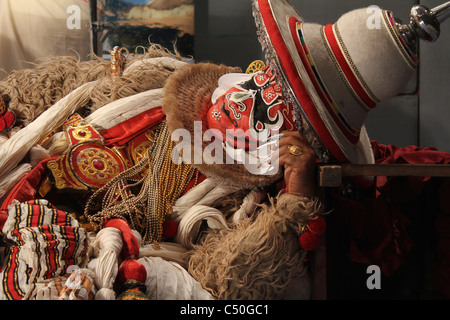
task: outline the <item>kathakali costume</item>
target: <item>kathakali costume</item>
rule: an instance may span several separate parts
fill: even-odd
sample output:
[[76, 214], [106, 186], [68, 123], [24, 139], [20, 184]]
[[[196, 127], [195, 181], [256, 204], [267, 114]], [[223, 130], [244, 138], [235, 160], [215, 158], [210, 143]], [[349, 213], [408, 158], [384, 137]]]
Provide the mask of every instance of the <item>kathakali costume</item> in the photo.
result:
[[[83, 63], [63, 56], [39, 64], [35, 69], [12, 72], [0, 85], [0, 92], [16, 118], [15, 128], [4, 131], [0, 152], [0, 185], [2, 230], [9, 243], [4, 250], [0, 294], [3, 299], [253, 299], [310, 298], [310, 287], [305, 256], [316, 247], [325, 231], [325, 207], [319, 198], [308, 198], [290, 194], [283, 184], [283, 172], [270, 161], [272, 149], [284, 132], [297, 130], [306, 135], [321, 161], [373, 163], [375, 158], [363, 124], [368, 111], [375, 107], [375, 103], [396, 94], [414, 71], [416, 65], [397, 35], [389, 11], [380, 11], [382, 27], [368, 37], [365, 10], [357, 10], [341, 17], [337, 23], [326, 27], [304, 22], [288, 1], [253, 0], [253, 4], [260, 40], [267, 55], [267, 64], [250, 73], [242, 73], [240, 69], [207, 63], [190, 64], [160, 48], [151, 47], [143, 56], [135, 57], [114, 49], [110, 63], [99, 59]], [[371, 57], [369, 67], [363, 57], [380, 51], [370, 49], [375, 45], [387, 55]], [[173, 137], [190, 138], [178, 145]], [[364, 185], [373, 184], [373, 178], [363, 178]]]
[[[6, 299], [172, 299], [281, 298], [294, 276], [302, 283], [303, 260], [307, 251], [300, 247], [299, 238], [302, 233], [314, 234], [313, 240], [305, 241], [306, 245], [316, 246], [324, 224], [308, 227], [308, 221], [317, 219], [323, 211], [320, 200], [302, 198], [281, 192], [280, 173], [265, 175], [252, 174], [243, 164], [225, 164], [230, 154], [224, 140], [218, 144], [223, 151], [224, 164], [189, 164], [187, 153], [176, 153], [172, 133], [181, 127], [194, 135], [194, 122], [205, 119], [201, 134], [208, 129], [207, 123], [215, 123], [216, 130], [225, 130], [228, 117], [209, 112], [227, 99], [227, 109], [218, 112], [234, 113], [233, 124], [240, 120], [240, 126], [273, 132], [295, 128], [290, 110], [281, 98], [280, 91], [269, 68], [250, 74], [242, 74], [246, 81], [240, 86], [218, 85], [223, 75], [239, 72], [239, 69], [211, 64], [187, 64], [161, 50], [151, 49], [148, 54], [157, 56], [123, 59], [122, 73], [108, 72], [111, 65], [99, 59], [95, 67], [89, 62], [79, 62], [80, 68], [72, 68], [72, 63], [59, 56], [56, 66], [47, 62], [35, 70], [24, 70], [31, 78], [52, 77], [58, 66], [66, 67], [66, 79], [71, 79], [87, 65], [97, 70], [98, 78], [84, 79], [74, 88], [65, 83], [53, 84], [51, 92], [70, 91], [54, 104], [38, 112], [20, 95], [12, 95], [10, 106], [16, 113], [22, 127], [16, 132], [5, 132], [9, 135], [2, 147], [3, 177], [10, 181], [3, 190], [3, 218], [7, 220], [3, 229], [7, 238], [13, 241], [13, 245], [5, 249], [5, 263], [16, 259], [15, 270], [10, 267], [3, 269], [3, 279], [16, 279], [19, 283], [3, 282], [2, 297]], [[39, 236], [31, 244], [19, 242], [13, 235], [26, 232], [28, 227], [40, 230]], [[66, 239], [70, 235], [50, 236], [44, 230], [68, 230], [69, 226], [77, 230], [78, 242], [73, 243]], [[146, 88], [141, 88], [143, 74], [168, 74], [163, 80], [157, 78]], [[13, 278], [18, 268], [40, 272], [33, 277]], [[20, 72], [14, 72], [4, 82], [5, 87], [23, 78]], [[258, 158], [254, 168], [265, 173], [271, 167]], [[43, 208], [53, 214], [51, 219], [42, 219], [36, 214]], [[38, 222], [9, 227], [11, 219]], [[20, 111], [25, 104], [37, 113], [26, 121], [28, 113]], [[39, 207], [33, 211], [36, 215], [17, 209], [31, 204]], [[27, 252], [28, 259], [17, 260], [15, 252]], [[122, 91], [123, 87], [136, 82], [136, 90]], [[100, 99], [99, 88], [107, 88], [104, 101]], [[54, 212], [65, 216], [61, 226]], [[211, 285], [210, 278], [219, 276], [224, 278]], [[76, 277], [84, 279], [76, 287], [72, 283]], [[216, 239], [227, 239], [224, 246], [218, 244]], [[227, 260], [230, 270], [220, 269]], [[261, 238], [261, 230], [267, 226], [266, 236]], [[302, 289], [306, 299], [309, 287]], [[210, 100], [215, 93], [219, 102]], [[35, 257], [32, 250], [26, 250], [27, 246], [35, 248]], [[25, 172], [13, 170], [22, 166]], [[151, 87], [159, 80], [159, 88]], [[44, 258], [35, 260], [39, 253]]]

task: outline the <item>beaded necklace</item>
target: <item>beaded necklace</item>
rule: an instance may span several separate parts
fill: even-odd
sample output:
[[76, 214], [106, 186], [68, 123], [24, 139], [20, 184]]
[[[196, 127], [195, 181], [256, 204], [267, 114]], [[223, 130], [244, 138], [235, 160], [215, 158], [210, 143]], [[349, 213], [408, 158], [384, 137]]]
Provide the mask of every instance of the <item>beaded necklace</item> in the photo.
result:
[[[84, 215], [97, 230], [107, 220], [113, 218], [121, 218], [126, 220], [132, 228], [140, 232], [144, 243], [153, 243], [158, 246], [162, 239], [163, 224], [167, 215], [171, 213], [173, 205], [183, 192], [193, 176], [195, 170], [190, 166], [179, 161], [176, 165], [172, 159], [172, 151], [174, 144], [171, 138], [170, 133], [165, 122], [162, 122], [156, 131], [153, 145], [138, 164], [121, 173], [95, 192], [89, 199], [85, 207]], [[100, 210], [95, 210], [95, 203], [99, 202], [99, 197], [102, 197]], [[134, 195], [131, 191], [142, 185], [138, 194]]]

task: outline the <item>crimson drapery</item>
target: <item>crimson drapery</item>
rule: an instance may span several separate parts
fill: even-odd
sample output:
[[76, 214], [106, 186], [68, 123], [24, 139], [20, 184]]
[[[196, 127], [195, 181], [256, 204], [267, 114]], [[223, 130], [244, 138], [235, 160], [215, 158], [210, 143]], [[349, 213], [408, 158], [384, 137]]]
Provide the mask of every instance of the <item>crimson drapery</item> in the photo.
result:
[[[437, 245], [434, 253], [436, 257], [435, 284], [437, 290], [449, 298], [450, 296], [450, 179], [435, 177], [376, 177], [376, 183], [369, 192], [362, 192], [355, 198], [342, 195], [342, 188], [332, 193], [332, 214], [341, 235], [349, 240], [348, 257], [351, 261], [368, 265], [378, 265], [385, 275], [391, 275], [406, 263], [409, 253], [415, 244], [408, 230], [411, 220], [425, 214], [419, 210], [425, 210], [430, 215], [425, 218], [430, 219], [429, 223], [436, 226], [434, 233]], [[450, 153], [440, 151], [432, 147], [422, 148], [415, 146], [399, 147], [392, 145], [382, 145], [372, 140], [372, 146], [377, 164], [450, 164]], [[424, 234], [428, 231], [424, 225]]]

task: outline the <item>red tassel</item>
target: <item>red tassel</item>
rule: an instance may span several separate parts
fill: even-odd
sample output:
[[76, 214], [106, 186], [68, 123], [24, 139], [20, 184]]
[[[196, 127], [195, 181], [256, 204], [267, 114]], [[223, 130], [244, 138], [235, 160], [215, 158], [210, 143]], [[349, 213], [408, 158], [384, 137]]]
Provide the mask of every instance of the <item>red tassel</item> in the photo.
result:
[[310, 231], [320, 236], [324, 234], [326, 230], [326, 223], [324, 218], [320, 216], [315, 217], [317, 218], [308, 221], [308, 226]]
[[3, 116], [0, 117], [0, 132], [6, 129], [11, 127], [15, 122], [15, 116], [14, 114], [10, 112], [6, 112]]
[[144, 265], [138, 261], [134, 259], [128, 259], [123, 261], [119, 267], [117, 277], [117, 281], [119, 285], [123, 285], [126, 281], [131, 280], [136, 280], [144, 285], [147, 277], [147, 273]]
[[320, 237], [316, 234], [309, 232], [311, 231], [306, 231], [306, 232], [302, 234], [299, 238], [299, 244], [303, 249], [307, 251], [311, 251], [317, 248], [320, 243]]

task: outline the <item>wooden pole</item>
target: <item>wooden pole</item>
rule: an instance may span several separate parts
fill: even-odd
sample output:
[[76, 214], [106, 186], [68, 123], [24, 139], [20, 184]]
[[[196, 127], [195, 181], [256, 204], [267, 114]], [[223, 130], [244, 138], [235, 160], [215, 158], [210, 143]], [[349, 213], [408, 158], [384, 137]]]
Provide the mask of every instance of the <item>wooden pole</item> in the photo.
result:
[[97, 0], [89, 0], [90, 9], [91, 23], [91, 29], [92, 39], [93, 51], [95, 55], [98, 55], [98, 36], [97, 31], [98, 33], [98, 27], [97, 4]]
[[436, 177], [450, 177], [450, 165], [430, 164], [351, 164], [329, 165], [322, 164], [318, 166], [319, 185], [325, 187], [336, 187], [340, 185], [343, 177], [358, 176], [403, 176]]

